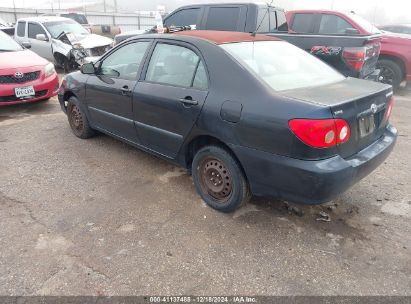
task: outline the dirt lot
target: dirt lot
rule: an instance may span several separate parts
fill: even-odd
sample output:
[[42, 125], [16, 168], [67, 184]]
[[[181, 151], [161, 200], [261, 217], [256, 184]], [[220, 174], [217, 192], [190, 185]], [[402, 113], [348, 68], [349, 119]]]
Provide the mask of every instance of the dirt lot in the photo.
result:
[[[0, 108], [0, 295], [145, 295], [162, 294], [231, 295], [235, 294], [268, 295], [411, 295], [411, 163], [408, 158], [411, 150], [411, 94], [404, 91], [397, 98], [392, 120], [399, 130], [400, 136], [393, 154], [380, 168], [335, 201], [336, 206], [302, 207], [303, 217], [288, 211], [283, 202], [259, 198], [233, 214], [225, 215], [207, 208], [195, 192], [191, 177], [184, 171], [145, 153], [103, 135], [87, 140], [81, 140], [72, 135], [65, 117], [56, 101]], [[330, 214], [331, 222], [316, 221], [321, 210]]]

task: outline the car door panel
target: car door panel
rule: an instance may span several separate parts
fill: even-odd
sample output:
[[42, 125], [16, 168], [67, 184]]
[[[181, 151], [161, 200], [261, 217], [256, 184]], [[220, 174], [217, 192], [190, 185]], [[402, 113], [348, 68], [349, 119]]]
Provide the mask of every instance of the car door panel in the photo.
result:
[[89, 77], [87, 81], [86, 96], [86, 102], [90, 115], [91, 123], [97, 127], [117, 136], [137, 144], [141, 143], [134, 125], [133, 116], [133, 92], [142, 69], [146, 55], [150, 47], [151, 40], [142, 40], [140, 41], [128, 43], [110, 53], [102, 59], [97, 68], [97, 74]]
[[132, 90], [137, 82], [135, 81], [119, 79], [113, 79], [102, 76], [91, 76], [87, 82], [87, 103], [92, 122], [95, 125], [115, 135], [133, 142], [139, 142], [137, 137], [132, 118], [132, 99], [130, 94], [124, 94], [121, 89], [127, 86]]
[[140, 79], [133, 93], [133, 110], [136, 127], [142, 143], [147, 148], [170, 158], [175, 158], [183, 142], [196, 122], [208, 94], [208, 74], [201, 54], [189, 43], [164, 40], [159, 39], [152, 47]]
[[[139, 82], [134, 91], [134, 117], [139, 136], [146, 147], [171, 158], [176, 156], [185, 138], [189, 133], [196, 121], [200, 113], [206, 99], [208, 92], [192, 88], [186, 88], [146, 82]], [[184, 98], [191, 99], [195, 104], [184, 104]]]
[[[51, 43], [51, 39], [50, 35], [46, 32], [44, 28], [40, 23], [34, 22], [28, 22], [28, 31], [27, 29], [28, 41], [30, 42], [31, 46], [31, 50], [38, 54], [40, 56], [50, 61], [54, 61], [52, 54]], [[48, 40], [49, 41], [45, 41], [37, 40], [36, 37], [37, 34], [44, 34]]]

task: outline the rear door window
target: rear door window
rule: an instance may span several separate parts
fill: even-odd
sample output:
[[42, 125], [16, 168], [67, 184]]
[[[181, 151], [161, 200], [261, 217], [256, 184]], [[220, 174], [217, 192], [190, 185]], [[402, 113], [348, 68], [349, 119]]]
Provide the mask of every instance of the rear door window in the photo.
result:
[[172, 26], [180, 26], [197, 25], [200, 13], [200, 8], [191, 8], [189, 9], [184, 9], [177, 12], [173, 14], [166, 18], [164, 22], [165, 26], [169, 27]]
[[20, 21], [19, 23], [18, 21], [17, 28], [17, 36], [20, 37], [24, 37], [25, 35], [26, 22]]
[[28, 25], [28, 38], [35, 39], [36, 39], [36, 35], [40, 34], [44, 34], [47, 38], [47, 36], [45, 31], [40, 24], [36, 23], [29, 22]]
[[315, 18], [315, 14], [307, 13], [298, 13], [294, 15], [292, 22], [292, 30], [298, 33], [313, 33], [313, 30]]
[[277, 11], [273, 9], [263, 8], [259, 10], [257, 21], [257, 32], [263, 33], [270, 32], [284, 31], [288, 31], [288, 26], [284, 11]]
[[322, 14], [321, 19], [319, 30], [319, 34], [345, 34], [347, 33], [347, 29], [353, 28], [353, 26], [345, 20], [342, 18], [336, 15], [326, 14]]
[[176, 45], [161, 43], [157, 43], [150, 60], [146, 75], [146, 81], [162, 84], [184, 87], [194, 87], [201, 89], [207, 86], [207, 78], [204, 74], [205, 70], [198, 55], [188, 48]]
[[207, 19], [205, 27], [208, 30], [235, 31], [237, 30], [240, 13], [240, 7], [210, 7], [209, 10]]

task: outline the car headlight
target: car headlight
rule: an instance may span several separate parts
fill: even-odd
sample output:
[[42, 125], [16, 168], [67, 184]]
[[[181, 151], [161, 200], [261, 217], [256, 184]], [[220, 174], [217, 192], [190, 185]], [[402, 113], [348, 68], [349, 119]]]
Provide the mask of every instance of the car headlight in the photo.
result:
[[44, 70], [45, 74], [45, 77], [48, 77], [52, 75], [56, 72], [55, 69], [54, 65], [53, 63], [49, 63], [45, 66]]

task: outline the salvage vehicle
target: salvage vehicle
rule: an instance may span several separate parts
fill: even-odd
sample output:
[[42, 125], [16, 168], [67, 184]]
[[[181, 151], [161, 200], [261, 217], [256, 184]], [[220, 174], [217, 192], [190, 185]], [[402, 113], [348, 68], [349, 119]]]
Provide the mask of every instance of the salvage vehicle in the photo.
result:
[[113, 40], [109, 38], [93, 34], [91, 34], [78, 23], [70, 19], [61, 17], [33, 17], [31, 18], [24, 18], [17, 21], [15, 36], [15, 40], [21, 43], [30, 44], [33, 51], [42, 57], [56, 64], [67, 72], [71, 70], [76, 69], [84, 63], [96, 60], [112, 47]]
[[[396, 34], [387, 32], [381, 33], [380, 30], [364, 19], [353, 13], [345, 13], [336, 11], [316, 10], [301, 10], [297, 11], [289, 11], [287, 15], [291, 29], [300, 33], [309, 28], [310, 34], [315, 35], [332, 32], [338, 32], [349, 26], [349, 31], [357, 36], [368, 35], [381, 35], [381, 47], [379, 51], [379, 57], [377, 56], [371, 60], [381, 72], [380, 77], [381, 82], [392, 85], [395, 91], [400, 85], [402, 81], [411, 81], [411, 37], [407, 35]], [[370, 55], [371, 49], [362, 54], [354, 52], [349, 53], [346, 60], [356, 66], [368, 61], [372, 55]]]
[[79, 138], [90, 138], [97, 130], [191, 170], [197, 192], [210, 207], [225, 212], [231, 212], [248, 201], [251, 194], [274, 197], [299, 203], [316, 204], [332, 200], [380, 165], [392, 150], [396, 141], [397, 131], [389, 122], [393, 104], [392, 89], [389, 85], [346, 77], [308, 53], [286, 42], [273, 37], [235, 32], [209, 31], [184, 31], [174, 34], [149, 34], [130, 39], [118, 45], [93, 64], [88, 62], [78, 71], [65, 76], [58, 95], [62, 109], [67, 115], [72, 132]]
[[59, 87], [59, 82], [57, 74], [52, 63], [30, 51], [28, 45], [24, 48], [16, 42], [8, 35], [0, 31], [0, 106], [39, 101], [48, 99], [56, 95]]
[[[346, 76], [378, 81], [380, 72], [376, 67], [380, 46], [381, 34], [372, 32], [359, 34], [353, 30], [349, 24], [341, 24], [341, 28], [337, 31], [333, 31], [333, 20], [327, 22], [324, 29], [324, 33], [312, 32], [310, 27], [311, 23], [303, 18], [300, 22], [299, 16], [295, 19], [291, 19], [293, 31], [288, 32], [289, 26], [284, 10], [280, 8], [271, 6], [264, 3], [214, 3], [210, 4], [199, 4], [180, 7], [164, 18], [164, 25], [169, 28], [175, 26], [186, 26], [195, 25], [196, 29], [203, 30], [236, 31], [253, 33], [255, 32], [277, 37], [287, 41], [311, 53], [332, 66]], [[126, 38], [121, 34], [122, 39]]]

